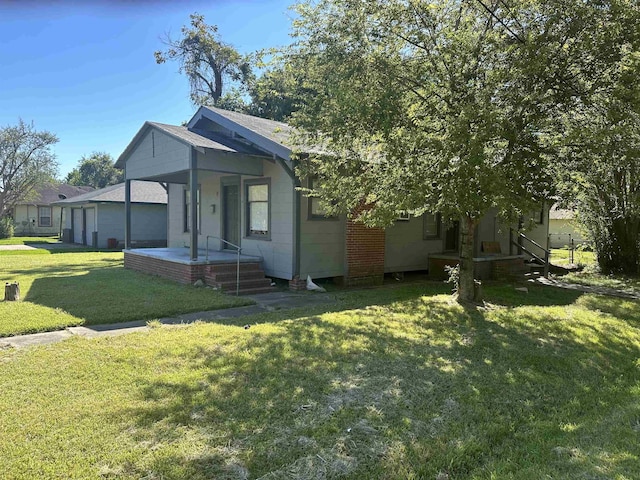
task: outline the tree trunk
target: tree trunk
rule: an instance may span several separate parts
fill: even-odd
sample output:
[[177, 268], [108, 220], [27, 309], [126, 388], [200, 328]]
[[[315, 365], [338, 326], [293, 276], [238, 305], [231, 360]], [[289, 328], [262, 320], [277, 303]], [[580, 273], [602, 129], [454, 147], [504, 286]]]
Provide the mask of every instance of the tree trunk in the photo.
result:
[[477, 220], [467, 215], [461, 219], [461, 242], [460, 265], [458, 292], [458, 302], [470, 302], [474, 300], [474, 266], [473, 262], [474, 244], [474, 237]]
[[15, 282], [11, 284], [7, 282], [5, 285], [5, 294], [4, 301], [18, 301], [20, 298], [20, 293], [19, 284]]

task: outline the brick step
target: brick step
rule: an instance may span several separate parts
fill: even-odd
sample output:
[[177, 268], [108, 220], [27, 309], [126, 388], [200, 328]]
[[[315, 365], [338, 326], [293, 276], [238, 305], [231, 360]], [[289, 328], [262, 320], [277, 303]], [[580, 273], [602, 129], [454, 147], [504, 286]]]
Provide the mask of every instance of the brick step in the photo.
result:
[[[205, 275], [206, 280], [209, 281], [218, 283], [223, 282], [227, 282], [231, 281], [235, 282], [237, 277], [237, 271], [227, 273], [213, 273]], [[240, 281], [250, 279], [261, 279], [265, 278], [264, 270], [252, 270], [246, 271], [240, 270], [239, 275]]]
[[[270, 293], [276, 291], [276, 287], [268, 286], [270, 287], [255, 288], [239, 289], [239, 295], [249, 295], [265, 293]], [[230, 290], [232, 291], [222, 292], [228, 294], [235, 295], [235, 290]]]
[[[271, 287], [271, 280], [267, 278], [261, 278], [263, 279], [258, 279], [242, 281], [240, 283], [240, 289], [255, 288]], [[224, 282], [215, 282], [217, 287], [224, 292], [235, 291], [236, 287], [236, 283], [234, 279], [234, 281]]]
[[[227, 263], [221, 264], [207, 265], [206, 270], [209, 274], [220, 273], [235, 273], [237, 269], [237, 263]], [[240, 263], [240, 271], [253, 271], [262, 269], [261, 263], [252, 262], [250, 263]]]

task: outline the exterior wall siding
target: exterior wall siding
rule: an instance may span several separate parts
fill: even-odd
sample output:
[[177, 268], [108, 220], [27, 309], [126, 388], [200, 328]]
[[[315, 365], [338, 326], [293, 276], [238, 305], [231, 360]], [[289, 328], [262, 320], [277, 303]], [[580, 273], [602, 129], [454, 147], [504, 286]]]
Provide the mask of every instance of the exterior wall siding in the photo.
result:
[[[52, 226], [48, 227], [38, 226], [38, 206], [34, 205], [23, 205], [16, 205], [14, 212], [14, 219], [15, 235], [24, 236], [51, 236], [60, 234], [60, 217], [61, 207], [52, 206]], [[65, 221], [63, 218], [63, 226]]]
[[[167, 214], [165, 205], [133, 204], [131, 210], [131, 238], [133, 242], [140, 241], [165, 241], [167, 237]], [[120, 242], [124, 242], [125, 212], [124, 204], [98, 204], [96, 210], [97, 218], [98, 248], [107, 248], [109, 238], [115, 238]]]
[[303, 196], [301, 200], [300, 227], [300, 277], [305, 280], [308, 275], [314, 278], [338, 277], [345, 275], [345, 249], [346, 217], [342, 216], [336, 219], [309, 219], [309, 199]]
[[424, 224], [423, 216], [417, 217], [411, 216], [408, 221], [396, 221], [394, 225], [386, 229], [385, 234], [385, 261], [384, 268], [385, 272], [400, 272], [422, 270], [428, 269], [428, 262], [429, 254], [438, 253], [442, 252], [443, 248], [442, 231], [439, 238], [425, 240], [423, 232]]
[[147, 132], [140, 141], [136, 148], [132, 152], [126, 163], [126, 173], [127, 179], [142, 179], [158, 175], [167, 174], [188, 169], [189, 165], [190, 152], [190, 148], [184, 144], [159, 131], [152, 130]]

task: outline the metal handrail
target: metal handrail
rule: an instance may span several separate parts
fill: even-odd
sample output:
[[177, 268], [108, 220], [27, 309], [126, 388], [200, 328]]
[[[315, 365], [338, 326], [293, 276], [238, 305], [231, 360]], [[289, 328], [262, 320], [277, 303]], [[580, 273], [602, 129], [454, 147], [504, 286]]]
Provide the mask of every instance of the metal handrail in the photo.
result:
[[209, 238], [217, 239], [224, 243], [224, 244], [229, 245], [237, 249], [237, 259], [236, 282], [236, 296], [239, 296], [239, 283], [240, 263], [240, 259], [241, 247], [220, 237], [212, 235], [208, 235], [206, 238], [206, 260], [208, 263], [209, 257], [208, 258], [209, 248]]
[[[533, 258], [543, 263], [544, 269], [544, 277], [547, 278], [549, 274], [549, 259], [551, 252], [547, 249], [543, 247], [539, 244], [522, 233], [517, 231], [518, 242], [514, 242], [512, 237], [514, 230], [510, 228], [510, 243], [518, 247], [518, 249], [524, 251]], [[544, 259], [533, 253], [522, 245], [522, 239], [526, 240], [543, 251], [544, 253]]]

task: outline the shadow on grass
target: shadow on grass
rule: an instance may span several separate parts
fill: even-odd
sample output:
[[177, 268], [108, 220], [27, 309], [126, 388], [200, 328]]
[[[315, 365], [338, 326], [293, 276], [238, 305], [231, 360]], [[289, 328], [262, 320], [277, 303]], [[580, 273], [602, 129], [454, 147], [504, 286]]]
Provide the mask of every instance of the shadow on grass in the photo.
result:
[[[151, 319], [198, 311], [213, 310], [251, 304], [250, 299], [227, 296], [210, 289], [197, 289], [190, 285], [182, 285], [172, 281], [124, 269], [121, 260], [106, 260], [101, 262], [101, 266], [65, 265], [64, 271], [54, 267], [43, 268], [35, 272], [39, 277], [34, 280], [24, 298], [27, 302], [63, 310], [76, 317], [84, 319], [84, 325], [92, 325]], [[78, 275], [68, 275], [72, 271], [79, 271]]]
[[[510, 321], [508, 308], [496, 318], [492, 311], [461, 307], [427, 297], [413, 290], [405, 298], [379, 299], [352, 311], [313, 308], [304, 314], [283, 311], [257, 317], [249, 323], [269, 322], [263, 327], [233, 330], [225, 337], [202, 326], [190, 333], [201, 340], [183, 346], [179, 354], [167, 347], [157, 352], [159, 374], [141, 380], [141, 405], [120, 412], [135, 421], [137, 440], [158, 449], [136, 465], [130, 465], [132, 476], [152, 473], [173, 478], [229, 478], [242, 472], [261, 478], [321, 478], [343, 476], [354, 478], [434, 478], [443, 471], [453, 478], [466, 478], [475, 474], [525, 477], [594, 478], [606, 470], [607, 476], [633, 478], [640, 472], [633, 453], [638, 439], [632, 423], [640, 414], [633, 388], [640, 379], [635, 363], [640, 351], [636, 342], [618, 331], [592, 332], [599, 340], [589, 343], [577, 339], [570, 326], [550, 317]], [[188, 431], [205, 443], [199, 454], [182, 453], [180, 448], [163, 448], [182, 441]], [[545, 333], [552, 324], [553, 335]]]

